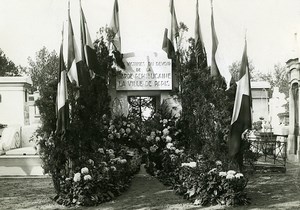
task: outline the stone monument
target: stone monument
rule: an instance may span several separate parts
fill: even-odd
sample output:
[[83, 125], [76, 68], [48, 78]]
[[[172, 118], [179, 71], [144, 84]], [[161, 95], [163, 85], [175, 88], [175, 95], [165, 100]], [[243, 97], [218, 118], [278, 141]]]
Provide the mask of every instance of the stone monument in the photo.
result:
[[[299, 94], [300, 72], [300, 64], [299, 59], [298, 50], [295, 50], [294, 49], [294, 53], [293, 57], [286, 62], [287, 67], [287, 71], [289, 79], [289, 88], [290, 86], [289, 93], [289, 132], [287, 146], [288, 159], [294, 161], [300, 161], [300, 148], [299, 143], [300, 139], [299, 132]], [[295, 42], [295, 45], [296, 49], [298, 48], [297, 42]]]

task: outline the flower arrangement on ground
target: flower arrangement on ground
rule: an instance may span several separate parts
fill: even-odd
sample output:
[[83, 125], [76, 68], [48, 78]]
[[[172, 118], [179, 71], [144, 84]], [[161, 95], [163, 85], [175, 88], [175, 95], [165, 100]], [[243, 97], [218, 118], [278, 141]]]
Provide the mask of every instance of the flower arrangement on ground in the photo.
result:
[[61, 188], [61, 192], [57, 195], [56, 199], [59, 204], [63, 204], [68, 206], [75, 205], [92, 206], [103, 202], [108, 201], [121, 194], [124, 190], [128, 188], [130, 182], [133, 174], [135, 174], [140, 168], [140, 158], [137, 149], [131, 150], [127, 147], [122, 147], [122, 148], [118, 153], [112, 149], [99, 148], [97, 153], [94, 155], [94, 159], [88, 159], [82, 168], [77, 167], [73, 173], [71, 173], [69, 177], [62, 176], [60, 182]]
[[156, 126], [151, 126], [148, 135], [145, 135], [145, 143], [142, 149], [147, 156], [146, 170], [151, 174], [155, 176], [159, 179], [166, 185], [172, 187], [178, 194], [183, 196], [187, 199], [192, 201], [196, 205], [213, 205], [217, 204], [226, 205], [244, 205], [249, 203], [249, 199], [244, 191], [248, 181], [243, 174], [230, 170], [225, 172], [222, 161], [213, 162], [202, 155], [193, 153], [186, 149], [185, 144], [185, 134], [180, 127], [180, 120], [175, 118], [162, 118], [162, 116], [157, 114], [151, 120], [157, 123]]

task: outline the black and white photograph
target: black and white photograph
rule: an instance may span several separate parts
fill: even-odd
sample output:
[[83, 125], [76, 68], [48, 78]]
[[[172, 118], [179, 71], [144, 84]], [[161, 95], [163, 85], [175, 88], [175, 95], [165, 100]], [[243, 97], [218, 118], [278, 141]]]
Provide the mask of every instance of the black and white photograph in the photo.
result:
[[295, 0], [95, 0], [0, 0], [0, 210], [56, 210], [60, 209], [119, 210], [260, 209], [300, 209], [300, 105], [299, 101], [300, 69], [300, 1]]

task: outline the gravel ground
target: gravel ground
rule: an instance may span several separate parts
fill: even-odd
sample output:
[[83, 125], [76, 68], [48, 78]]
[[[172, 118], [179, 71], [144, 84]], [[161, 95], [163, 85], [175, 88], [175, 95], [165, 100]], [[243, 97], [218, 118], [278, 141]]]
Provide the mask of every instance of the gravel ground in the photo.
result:
[[[156, 179], [148, 175], [143, 168], [138, 175], [133, 179], [131, 187], [122, 195], [116, 198], [114, 201], [102, 204], [96, 207], [90, 207], [68, 208], [58, 205], [50, 199], [55, 193], [50, 178], [0, 178], [0, 210], [11, 209], [47, 209], [51, 210], [58, 209], [79, 209], [94, 210], [98, 209], [109, 210], [131, 210], [138, 209], [142, 210], [155, 209], [169, 210], [174, 209], [224, 209], [225, 207], [221, 206], [207, 207], [203, 207], [195, 206], [189, 203], [163, 185]], [[260, 209], [300, 209], [300, 165], [296, 165], [288, 165], [286, 173], [274, 173], [256, 174], [251, 176], [247, 187], [247, 191], [252, 203], [248, 206], [225, 208], [227, 209], [251, 209], [255, 210]]]

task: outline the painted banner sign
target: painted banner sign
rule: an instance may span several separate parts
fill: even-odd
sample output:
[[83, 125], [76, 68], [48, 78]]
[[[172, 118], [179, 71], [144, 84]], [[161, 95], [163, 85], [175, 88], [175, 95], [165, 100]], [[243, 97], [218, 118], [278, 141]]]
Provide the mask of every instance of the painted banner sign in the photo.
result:
[[125, 65], [125, 70], [117, 76], [116, 81], [116, 89], [119, 90], [172, 90], [172, 61], [168, 58], [156, 56], [134, 56], [130, 57], [122, 58]]

